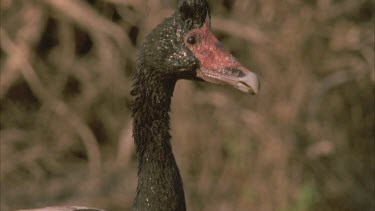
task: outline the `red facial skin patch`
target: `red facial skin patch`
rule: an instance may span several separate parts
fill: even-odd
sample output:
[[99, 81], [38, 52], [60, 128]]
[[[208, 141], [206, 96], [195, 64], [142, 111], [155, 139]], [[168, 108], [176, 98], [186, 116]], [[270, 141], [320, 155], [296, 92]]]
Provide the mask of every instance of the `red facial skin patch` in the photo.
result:
[[242, 91], [247, 93], [256, 94], [259, 90], [260, 83], [256, 74], [250, 71], [239, 63], [229, 52], [224, 49], [218, 40], [210, 31], [210, 23], [206, 22], [201, 28], [190, 31], [184, 38], [184, 42], [189, 49], [200, 62], [200, 66], [196, 72], [196, 76], [208, 82], [219, 84], [225, 84], [233, 86]]
[[[209, 72], [213, 74], [218, 74], [233, 77], [238, 77], [249, 72], [227, 51], [226, 51], [218, 40], [210, 31], [209, 24], [205, 23], [201, 28], [193, 30], [188, 33], [184, 39], [185, 43], [195, 56], [199, 60], [201, 64], [201, 69], [208, 73]], [[195, 44], [191, 44], [187, 41], [191, 35], [195, 37], [196, 42]], [[243, 74], [240, 73], [243, 72]]]

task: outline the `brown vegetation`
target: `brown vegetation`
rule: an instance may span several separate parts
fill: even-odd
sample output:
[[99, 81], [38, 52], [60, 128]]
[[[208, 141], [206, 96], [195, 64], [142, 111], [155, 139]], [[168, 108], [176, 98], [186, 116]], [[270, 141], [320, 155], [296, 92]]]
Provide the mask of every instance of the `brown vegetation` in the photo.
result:
[[[231, 88], [186, 81], [179, 82], [174, 95], [172, 121], [173, 149], [182, 174], [189, 210], [255, 210], [259, 211], [284, 210], [345, 210], [352, 211], [375, 210], [374, 80], [374, 8], [371, 0], [219, 0], [211, 1], [214, 32], [241, 62], [261, 76], [262, 85], [260, 94], [255, 97], [248, 96]], [[92, 206], [114, 211], [130, 209], [135, 194], [137, 166], [134, 153], [129, 109], [131, 80], [135, 67], [137, 50], [147, 34], [176, 8], [175, 0], [1, 0], [0, 104], [1, 184], [1, 211], [59, 205]]]

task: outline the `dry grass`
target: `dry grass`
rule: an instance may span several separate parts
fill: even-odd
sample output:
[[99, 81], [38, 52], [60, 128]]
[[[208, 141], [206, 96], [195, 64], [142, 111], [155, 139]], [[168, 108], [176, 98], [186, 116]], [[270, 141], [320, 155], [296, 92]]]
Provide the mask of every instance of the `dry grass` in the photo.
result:
[[[283, 210], [323, 210], [352, 211], [375, 210], [374, 86], [375, 82], [374, 59], [374, 6], [370, 0], [251, 0], [211, 1], [214, 32], [243, 64], [261, 75], [262, 87], [259, 97], [250, 97], [230, 88], [200, 83], [183, 81], [178, 83], [173, 103], [172, 126], [174, 152], [182, 174], [189, 210], [255, 210], [260, 211]], [[0, 104], [1, 172], [1, 210], [42, 207], [54, 205], [70, 205], [91, 206], [111, 210], [129, 210], [133, 199], [136, 185], [136, 162], [131, 134], [131, 122], [129, 110], [131, 78], [134, 72], [136, 53], [145, 36], [175, 8], [176, 0], [1, 0]]]

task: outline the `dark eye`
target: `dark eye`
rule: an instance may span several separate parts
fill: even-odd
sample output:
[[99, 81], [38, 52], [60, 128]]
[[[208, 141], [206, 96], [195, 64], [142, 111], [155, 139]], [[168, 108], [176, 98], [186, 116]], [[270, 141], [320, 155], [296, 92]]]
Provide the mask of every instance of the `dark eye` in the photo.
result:
[[192, 35], [193, 36], [189, 36], [187, 39], [187, 42], [192, 45], [196, 44], [196, 37]]

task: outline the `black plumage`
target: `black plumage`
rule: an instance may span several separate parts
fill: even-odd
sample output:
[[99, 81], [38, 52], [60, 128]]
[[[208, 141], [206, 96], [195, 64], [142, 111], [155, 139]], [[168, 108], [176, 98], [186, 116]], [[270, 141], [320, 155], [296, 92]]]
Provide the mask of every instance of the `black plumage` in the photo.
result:
[[[172, 96], [177, 80], [182, 79], [213, 81], [208, 79], [208, 75], [223, 72], [241, 71], [235, 68], [242, 68], [236, 60], [222, 49], [215, 38], [208, 32], [203, 30], [204, 27], [208, 28], [210, 24], [210, 15], [208, 3], [204, 0], [182, 0], [174, 14], [158, 26], [150, 33], [140, 51], [138, 59], [137, 71], [134, 77], [133, 88], [131, 93], [134, 98], [132, 106], [133, 128], [133, 133], [139, 165], [138, 170], [138, 185], [133, 206], [133, 210], [186, 210], [185, 200], [182, 180], [171, 148], [169, 128], [169, 115]], [[228, 60], [233, 61], [228, 67], [224, 65], [219, 67], [217, 73], [213, 68], [209, 69], [215, 61], [209, 61], [205, 67], [200, 55], [215, 55], [216, 50], [219, 57], [212, 56], [211, 60], [225, 56]], [[202, 28], [202, 35], [190, 34]], [[198, 73], [201, 69], [203, 74], [209, 70], [205, 77], [200, 77]], [[198, 43], [190, 43], [191, 39]], [[202, 36], [207, 38], [205, 43]], [[214, 49], [212, 52], [205, 49]], [[254, 88], [251, 83], [248, 87]], [[186, 36], [194, 36], [192, 39]], [[210, 48], [206, 46], [214, 46]]]

